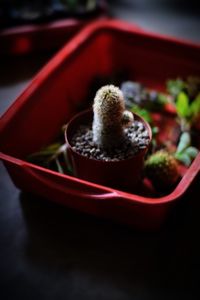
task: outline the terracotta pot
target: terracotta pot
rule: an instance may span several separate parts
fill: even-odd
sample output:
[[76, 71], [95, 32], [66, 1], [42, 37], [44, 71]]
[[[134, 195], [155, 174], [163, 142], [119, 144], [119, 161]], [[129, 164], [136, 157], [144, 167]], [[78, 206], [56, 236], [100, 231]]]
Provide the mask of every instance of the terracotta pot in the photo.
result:
[[[146, 149], [142, 149], [139, 153], [130, 158], [118, 161], [103, 161], [89, 158], [78, 153], [72, 149], [71, 141], [75, 133], [80, 125], [84, 125], [92, 123], [93, 117], [93, 113], [92, 109], [81, 112], [76, 115], [71, 119], [66, 128], [65, 135], [65, 140], [66, 138], [68, 156], [71, 163], [71, 166], [75, 176], [82, 179], [103, 185], [113, 187], [119, 189], [126, 190], [130, 190], [134, 189], [140, 180], [142, 173], [144, 156], [147, 151], [148, 145]], [[150, 143], [152, 136], [151, 128], [142, 118], [135, 114], [134, 115], [134, 119], [142, 122], [147, 130], [149, 134], [150, 139], [149, 143]]]

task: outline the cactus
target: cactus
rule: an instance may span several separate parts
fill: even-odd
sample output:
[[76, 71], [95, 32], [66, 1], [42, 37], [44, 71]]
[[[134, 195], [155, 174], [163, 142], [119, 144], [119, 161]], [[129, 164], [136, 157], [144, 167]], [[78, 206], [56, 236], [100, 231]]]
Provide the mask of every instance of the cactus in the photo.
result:
[[176, 184], [180, 176], [178, 166], [178, 164], [175, 158], [171, 154], [164, 150], [159, 150], [150, 156], [145, 163], [145, 169], [146, 175], [150, 180], [157, 190], [164, 191], [171, 188], [175, 184]]
[[99, 89], [96, 94], [94, 101], [93, 108], [94, 115], [93, 124], [93, 141], [101, 148], [108, 150], [110, 150], [121, 145], [125, 139], [124, 127], [129, 126], [133, 121], [133, 116], [131, 112], [125, 111], [125, 104], [122, 92], [119, 88], [112, 85], [106, 85]]

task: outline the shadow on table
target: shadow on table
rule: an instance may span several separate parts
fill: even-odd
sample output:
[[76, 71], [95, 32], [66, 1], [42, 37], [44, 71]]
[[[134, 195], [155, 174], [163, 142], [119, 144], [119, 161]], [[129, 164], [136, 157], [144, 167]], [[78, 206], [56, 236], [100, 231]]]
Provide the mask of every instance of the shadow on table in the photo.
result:
[[190, 199], [183, 200], [174, 211], [168, 222], [162, 229], [157, 232], [152, 233], [142, 232], [137, 232], [127, 227], [80, 213], [76, 211], [60, 206], [30, 194], [21, 193], [21, 204], [28, 231], [28, 239], [26, 251], [27, 259], [30, 263], [42, 270], [54, 271], [67, 275], [68, 272], [82, 272], [110, 282], [115, 285], [131, 290], [135, 285], [148, 287], [152, 289], [167, 289], [168, 293], [175, 291], [183, 296], [199, 293], [198, 286], [198, 272], [200, 264], [200, 260], [197, 261], [200, 251], [198, 240], [200, 224], [199, 219], [200, 203], [195, 200], [194, 192], [190, 194]]

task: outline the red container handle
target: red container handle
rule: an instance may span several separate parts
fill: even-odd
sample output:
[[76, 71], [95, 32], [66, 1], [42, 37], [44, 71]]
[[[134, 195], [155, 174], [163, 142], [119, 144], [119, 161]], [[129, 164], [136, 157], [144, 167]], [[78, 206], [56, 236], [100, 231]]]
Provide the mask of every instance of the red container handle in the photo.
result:
[[[120, 197], [116, 191], [108, 191], [104, 193], [101, 192], [96, 194], [93, 192], [85, 192], [84, 190], [80, 190], [80, 179], [78, 185], [79, 186], [79, 190], [74, 190], [76, 189], [67, 187], [67, 177], [66, 179], [66, 186], [63, 186], [55, 182], [53, 184], [53, 188], [66, 194], [69, 196], [96, 201], [97, 200], [116, 200], [116, 198], [120, 198]], [[38, 168], [35, 172], [32, 167], [25, 165], [23, 165], [23, 168], [27, 176], [30, 176], [43, 184], [48, 188], [52, 186], [52, 181], [42, 175], [38, 174], [40, 170]], [[61, 176], [64, 178], [65, 175], [59, 174]], [[56, 178], [58, 175], [58, 173], [57, 175], [56, 173]]]

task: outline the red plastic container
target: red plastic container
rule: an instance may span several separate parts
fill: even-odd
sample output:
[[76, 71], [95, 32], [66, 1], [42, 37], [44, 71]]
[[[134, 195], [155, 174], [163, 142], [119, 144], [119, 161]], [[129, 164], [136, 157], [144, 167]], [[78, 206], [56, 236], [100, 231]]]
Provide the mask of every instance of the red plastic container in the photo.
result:
[[7, 28], [0, 30], [0, 55], [21, 55], [46, 51], [56, 50], [62, 46], [71, 38], [82, 28], [88, 24], [96, 19], [101, 19], [106, 18], [105, 10], [101, 10], [98, 16], [87, 18], [83, 20], [74, 18], [72, 18], [54, 21], [48, 23], [40, 24], [26, 25]]
[[62, 125], [66, 123], [76, 113], [79, 106], [88, 93], [88, 89], [94, 77], [99, 76], [107, 76], [125, 69], [128, 73], [130, 79], [136, 79], [151, 87], [162, 89], [166, 79], [179, 76], [200, 75], [200, 47], [190, 43], [143, 32], [125, 23], [117, 21], [102, 21], [91, 24], [84, 29], [63, 48], [39, 73], [28, 87], [4, 115], [0, 122], [0, 157], [4, 162], [11, 177], [18, 188], [36, 193], [54, 201], [85, 212], [119, 221], [143, 229], [152, 229], [159, 228], [176, 202], [184, 193], [198, 174], [200, 167], [200, 153], [175, 189], [168, 195], [159, 198], [149, 197], [144, 197], [134, 194], [124, 192], [75, 178], [67, 175], [63, 175], [26, 162], [24, 158], [29, 154], [52, 142], [59, 132]]
[[71, 20], [57, 21], [53, 22], [49, 24], [37, 25], [25, 25], [1, 30], [0, 35], [0, 55], [21, 55], [48, 50], [52, 50], [57, 49], [63, 45], [67, 41], [75, 34], [85, 25], [83, 21], [79, 21], [74, 19], [69, 19]]

